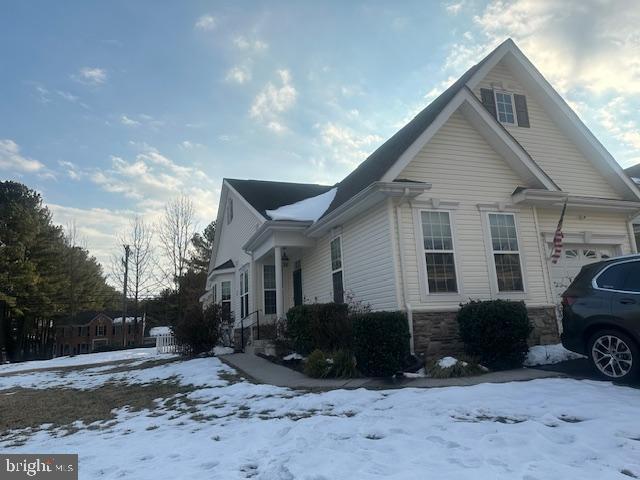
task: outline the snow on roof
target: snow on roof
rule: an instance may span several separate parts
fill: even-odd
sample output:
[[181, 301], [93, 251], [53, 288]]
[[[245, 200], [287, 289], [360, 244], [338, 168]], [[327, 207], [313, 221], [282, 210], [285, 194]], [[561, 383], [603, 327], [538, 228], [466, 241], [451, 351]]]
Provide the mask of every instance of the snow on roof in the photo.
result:
[[171, 334], [171, 327], [165, 326], [157, 326], [159, 327], [154, 327], [149, 330], [149, 336], [153, 336], [166, 335]]
[[637, 184], [640, 185], [640, 177], [631, 177], [632, 181], [633, 181]]
[[266, 210], [267, 215], [273, 220], [317, 221], [329, 207], [334, 199], [338, 188], [334, 188], [322, 194], [288, 205], [282, 206], [274, 210]]
[[[122, 323], [122, 317], [116, 317], [118, 318], [114, 318], [113, 321], [114, 324], [118, 324]], [[126, 319], [126, 323], [134, 323], [134, 321], [136, 317], [131, 317], [127, 316]], [[137, 317], [138, 321], [138, 322], [142, 322], [143, 318], [140, 316]]]

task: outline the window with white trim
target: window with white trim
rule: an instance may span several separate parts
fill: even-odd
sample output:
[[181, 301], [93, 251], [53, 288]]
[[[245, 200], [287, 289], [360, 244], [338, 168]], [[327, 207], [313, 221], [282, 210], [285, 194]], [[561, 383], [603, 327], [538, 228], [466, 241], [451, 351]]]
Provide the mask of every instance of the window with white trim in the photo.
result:
[[241, 318], [245, 318], [249, 313], [249, 276], [247, 271], [240, 273], [240, 294], [241, 314]]
[[229, 314], [231, 311], [231, 281], [221, 281], [221, 301], [222, 309], [224, 314]]
[[275, 265], [263, 265], [263, 278], [264, 300], [264, 313], [267, 315], [276, 313], [276, 292]]
[[212, 287], [212, 297], [214, 305], [216, 303], [217, 303], [218, 298], [217, 297], [217, 283], [214, 283]]
[[496, 109], [498, 120], [503, 123], [514, 125], [516, 124], [515, 115], [515, 110], [513, 100], [513, 94], [499, 91], [495, 91], [495, 95]]
[[524, 286], [519, 248], [517, 234], [517, 229], [515, 219], [515, 215], [511, 213], [488, 213], [490, 231], [492, 252], [495, 268], [498, 290], [500, 292], [524, 292]]
[[427, 285], [429, 293], [458, 293], [454, 253], [454, 244], [452, 234], [450, 216], [449, 212], [435, 211], [421, 211], [421, 219], [423, 238], [424, 256], [426, 265], [427, 279]]
[[333, 301], [336, 303], [344, 303], [344, 294], [342, 261], [341, 244], [341, 237], [339, 236], [332, 240], [330, 245], [331, 255], [332, 286], [333, 288]]

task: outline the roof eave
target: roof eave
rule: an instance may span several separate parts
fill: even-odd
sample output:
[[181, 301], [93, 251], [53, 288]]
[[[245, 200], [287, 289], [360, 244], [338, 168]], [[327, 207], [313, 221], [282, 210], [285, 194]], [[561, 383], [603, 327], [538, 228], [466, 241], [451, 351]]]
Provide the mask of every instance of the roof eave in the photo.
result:
[[372, 206], [386, 198], [393, 197], [397, 197], [414, 198], [432, 188], [430, 183], [402, 182], [374, 182], [366, 188], [313, 224], [306, 230], [305, 234], [310, 237], [319, 237], [323, 235], [332, 228], [347, 221], [355, 215]]

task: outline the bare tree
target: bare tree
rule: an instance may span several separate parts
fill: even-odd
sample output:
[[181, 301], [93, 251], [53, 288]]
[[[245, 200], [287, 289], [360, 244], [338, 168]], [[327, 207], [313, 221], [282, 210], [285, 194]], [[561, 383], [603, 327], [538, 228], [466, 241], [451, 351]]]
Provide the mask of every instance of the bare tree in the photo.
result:
[[164, 214], [158, 226], [158, 234], [160, 246], [168, 268], [167, 277], [169, 277], [176, 291], [179, 291], [179, 281], [188, 268], [188, 255], [191, 244], [191, 240], [196, 230], [195, 217], [195, 209], [193, 203], [189, 197], [184, 194], [166, 203], [164, 210]]
[[[154, 258], [154, 251], [152, 243], [153, 233], [151, 229], [140, 216], [135, 216], [130, 222], [128, 231], [118, 237], [119, 244], [130, 246], [128, 288], [132, 294], [134, 302], [134, 314], [136, 321], [139, 316], [139, 302], [141, 298], [155, 292], [158, 286], [153, 270], [156, 264]], [[121, 252], [112, 255], [111, 268], [113, 282], [122, 290], [124, 279], [124, 273], [125, 267]]]

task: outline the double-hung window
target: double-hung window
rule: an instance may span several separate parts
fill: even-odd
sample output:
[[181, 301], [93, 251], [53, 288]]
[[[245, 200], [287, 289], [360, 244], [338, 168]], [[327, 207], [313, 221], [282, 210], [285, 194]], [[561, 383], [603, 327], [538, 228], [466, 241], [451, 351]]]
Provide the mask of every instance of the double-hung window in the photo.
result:
[[492, 252], [497, 280], [498, 292], [520, 292], [524, 291], [524, 287], [516, 225], [514, 213], [489, 213], [488, 216], [490, 231]]
[[276, 292], [275, 265], [264, 265], [263, 270], [264, 303], [264, 313], [267, 315], [276, 313]]
[[424, 254], [426, 266], [428, 293], [458, 293], [458, 288], [456, 275], [454, 245], [452, 234], [450, 214], [446, 212], [436, 211], [421, 211]]
[[249, 280], [249, 276], [247, 271], [240, 273], [240, 292], [241, 314], [241, 318], [245, 318], [249, 313]]
[[513, 101], [513, 95], [509, 93], [497, 91], [495, 93], [496, 111], [498, 119], [501, 123], [516, 125], [515, 116]]
[[221, 281], [221, 302], [223, 313], [226, 317], [231, 311], [231, 281]]
[[330, 243], [331, 257], [332, 285], [333, 287], [333, 301], [336, 303], [344, 303], [343, 269], [342, 266], [341, 237], [337, 237]]

